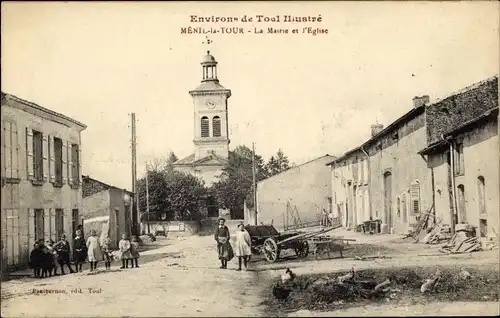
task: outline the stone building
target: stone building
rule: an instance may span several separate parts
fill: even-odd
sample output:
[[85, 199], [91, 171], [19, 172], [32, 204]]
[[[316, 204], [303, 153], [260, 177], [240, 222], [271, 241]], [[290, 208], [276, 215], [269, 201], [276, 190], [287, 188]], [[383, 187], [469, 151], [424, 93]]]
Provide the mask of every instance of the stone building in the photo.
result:
[[[175, 170], [191, 174], [202, 179], [208, 188], [216, 181], [217, 182], [222, 170], [228, 161], [229, 153], [229, 147], [228, 100], [231, 95], [231, 90], [224, 88], [219, 82], [217, 75], [217, 62], [213, 56], [208, 51], [202, 62], [202, 78], [201, 83], [196, 89], [189, 92], [193, 99], [194, 109], [194, 153], [177, 161], [173, 165]], [[206, 213], [211, 217], [217, 217], [223, 210], [218, 208], [215, 198], [208, 198], [205, 202], [207, 207]]]
[[1, 102], [2, 134], [1, 138], [2, 164], [1, 210], [2, 224], [1, 234], [2, 244], [2, 265], [6, 267], [14, 267], [27, 264], [30, 252], [35, 241], [41, 239], [56, 239], [64, 232], [71, 238], [81, 220], [81, 205], [82, 201], [81, 180], [81, 132], [86, 129], [85, 125], [73, 119], [12, 95], [1, 92]]
[[[329, 172], [329, 167], [325, 166], [335, 158], [329, 155], [325, 155], [300, 165], [291, 168], [285, 171], [258, 182], [257, 185], [257, 223], [272, 224], [278, 229], [282, 229], [295, 223], [317, 222], [321, 215], [323, 209], [328, 212], [331, 210], [331, 186]], [[251, 223], [251, 217], [246, 215], [245, 224]]]
[[498, 177], [500, 173], [498, 160], [499, 156], [498, 123], [498, 77], [496, 76], [466, 88], [428, 107], [428, 131], [429, 145], [419, 153], [429, 162], [428, 166], [434, 177], [432, 187], [437, 221], [453, 226], [458, 223], [467, 223], [476, 227], [478, 236], [497, 236], [500, 210], [499, 203], [500, 189]]
[[425, 106], [429, 101], [429, 96], [414, 97], [412, 109], [385, 128], [380, 123], [372, 126], [372, 137], [360, 146], [348, 152], [330, 164], [332, 168], [332, 190], [336, 216], [341, 216], [345, 227], [354, 228], [371, 218], [382, 220], [382, 232], [397, 233], [403, 233], [415, 224], [416, 220], [422, 212], [426, 212], [431, 208], [429, 183], [430, 177], [426, 162], [416, 153], [426, 145]]

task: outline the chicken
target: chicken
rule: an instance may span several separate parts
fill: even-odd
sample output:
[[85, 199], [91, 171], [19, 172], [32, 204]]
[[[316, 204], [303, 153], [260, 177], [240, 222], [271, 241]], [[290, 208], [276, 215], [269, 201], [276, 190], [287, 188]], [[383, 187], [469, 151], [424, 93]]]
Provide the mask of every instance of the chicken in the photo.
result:
[[350, 280], [353, 280], [355, 276], [355, 271], [353, 267], [350, 272], [342, 276], [339, 276], [337, 279], [339, 283], [343, 283]]
[[285, 272], [281, 275], [281, 279], [282, 283], [287, 283], [285, 282], [293, 281], [296, 276], [289, 268], [286, 268]]
[[471, 278], [471, 274], [463, 268], [462, 267], [459, 275], [461, 279], [466, 280]]
[[291, 289], [284, 288], [277, 285], [273, 286], [273, 295], [279, 300], [283, 300], [287, 299], [291, 291]]
[[433, 279], [426, 279], [426, 281], [422, 284], [421, 289], [421, 293], [423, 293], [430, 292], [434, 290], [441, 277], [441, 273], [439, 269], [437, 269]]

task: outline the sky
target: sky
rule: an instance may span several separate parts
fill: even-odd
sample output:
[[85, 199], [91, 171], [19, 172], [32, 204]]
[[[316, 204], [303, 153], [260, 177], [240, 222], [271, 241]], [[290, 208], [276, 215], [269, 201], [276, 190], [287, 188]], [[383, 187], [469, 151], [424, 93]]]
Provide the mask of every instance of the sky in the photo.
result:
[[[218, 77], [221, 84], [233, 92], [228, 105], [229, 116], [230, 148], [255, 142], [256, 152], [268, 160], [280, 147], [293, 163], [299, 164], [326, 154], [340, 155], [370, 138], [370, 125], [378, 122], [386, 126], [412, 108], [412, 97], [428, 94], [432, 101], [499, 73], [499, 2], [266, 2], [101, 2], [62, 3], [8, 2], [3, 1], [1, 23], [2, 91], [36, 103], [85, 123], [88, 127], [82, 134], [83, 173], [114, 186], [131, 189], [131, 113], [135, 111], [137, 119], [137, 167], [139, 176], [143, 175], [147, 161], [167, 156], [170, 150], [183, 157], [193, 153], [193, 102], [188, 92], [201, 82], [201, 61], [208, 48], [218, 61]], [[322, 22], [284, 23], [247, 22], [221, 23], [196, 23], [190, 21], [190, 15], [227, 17], [284, 16], [322, 16]], [[245, 34], [214, 34], [209, 37], [213, 42], [208, 46], [203, 34], [181, 34], [181, 27], [244, 27]], [[328, 34], [267, 34], [267, 27], [293, 29], [306, 27], [328, 29]], [[263, 34], [248, 32], [255, 28], [265, 29]]]

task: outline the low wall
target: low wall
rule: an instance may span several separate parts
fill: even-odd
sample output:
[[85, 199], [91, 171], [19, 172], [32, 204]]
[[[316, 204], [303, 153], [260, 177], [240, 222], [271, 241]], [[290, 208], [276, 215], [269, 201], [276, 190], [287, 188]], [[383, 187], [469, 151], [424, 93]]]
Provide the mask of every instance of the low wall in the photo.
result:
[[[159, 231], [164, 231], [167, 236], [188, 236], [197, 234], [200, 230], [200, 221], [168, 221], [170, 222], [162, 221], [157, 222], [150, 222], [150, 230], [153, 234]], [[141, 233], [147, 233], [147, 229], [148, 227], [147, 223], [141, 223]]]
[[[218, 219], [207, 219], [201, 221], [201, 228], [200, 232], [207, 233], [214, 233], [218, 225]], [[229, 229], [230, 232], [233, 233], [237, 230], [237, 226], [241, 223], [245, 221], [243, 220], [226, 220], [225, 224]]]

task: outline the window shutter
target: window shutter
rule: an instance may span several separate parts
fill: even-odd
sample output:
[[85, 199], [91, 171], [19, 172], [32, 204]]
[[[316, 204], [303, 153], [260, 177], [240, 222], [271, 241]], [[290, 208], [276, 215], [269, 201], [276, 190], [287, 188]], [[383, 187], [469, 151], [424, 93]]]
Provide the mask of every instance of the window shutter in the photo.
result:
[[72, 169], [74, 162], [73, 164], [72, 148], [71, 143], [67, 142], [67, 154], [68, 162], [67, 169], [68, 179], [68, 183], [69, 185], [73, 185], [73, 182]]
[[4, 121], [3, 125], [4, 147], [3, 151], [4, 157], [4, 166], [5, 172], [4, 176], [7, 178], [12, 178], [12, 154], [11, 133], [11, 122], [7, 121]]
[[43, 214], [44, 220], [44, 240], [46, 241], [50, 240], [51, 236], [51, 222], [50, 218], [51, 214], [50, 215], [51, 209], [44, 209], [44, 216]]
[[50, 228], [50, 232], [49, 239], [51, 239], [55, 241], [57, 241], [56, 222], [56, 214], [55, 209], [51, 209], [53, 208], [49, 209], [49, 214]]
[[33, 180], [34, 178], [34, 161], [33, 140], [33, 130], [29, 128], [26, 128], [26, 145], [27, 153], [26, 151], [27, 157], [27, 179], [29, 180]]
[[82, 150], [80, 145], [78, 148], [78, 179], [80, 186], [82, 183]]
[[14, 121], [11, 124], [11, 132], [12, 140], [11, 138], [12, 145], [11, 143], [12, 159], [12, 178], [20, 179], [19, 178], [19, 143], [17, 125]]
[[48, 140], [49, 148], [48, 146], [49, 152], [49, 166], [50, 178], [50, 182], [53, 183], [55, 182], [55, 150], [54, 137], [50, 135], [47, 137], [49, 138]]
[[420, 212], [420, 184], [417, 182], [413, 182], [415, 183], [412, 183], [410, 188], [411, 202], [411, 210], [413, 214], [419, 214]]
[[68, 169], [67, 165], [68, 161], [68, 155], [67, 142], [63, 140], [62, 143], [62, 172], [61, 170], [62, 176], [62, 180], [63, 184], [67, 182], [67, 173]]
[[28, 238], [29, 250], [31, 250], [35, 242], [35, 235], [36, 231], [35, 226], [35, 216], [34, 209], [28, 209]]
[[44, 134], [43, 133], [42, 140], [42, 147], [43, 167], [43, 181], [46, 182], [48, 181], [49, 173], [49, 149], [48, 136]]

